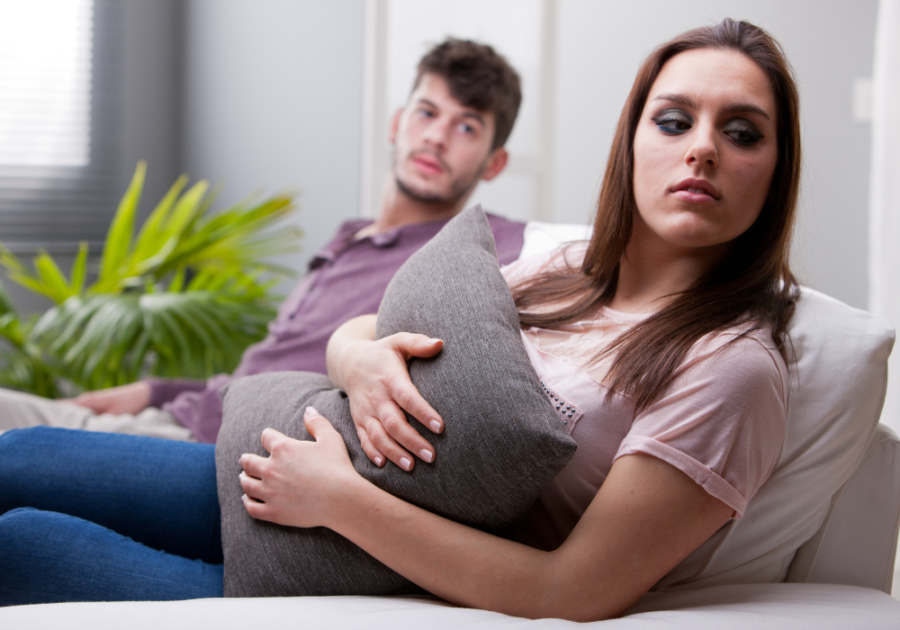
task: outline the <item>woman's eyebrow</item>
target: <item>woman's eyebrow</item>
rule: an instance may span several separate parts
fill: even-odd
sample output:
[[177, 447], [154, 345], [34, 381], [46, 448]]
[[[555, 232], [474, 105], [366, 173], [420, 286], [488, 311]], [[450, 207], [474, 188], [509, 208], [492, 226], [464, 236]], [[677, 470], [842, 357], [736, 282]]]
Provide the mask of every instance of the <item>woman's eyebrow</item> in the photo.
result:
[[[767, 119], [772, 120], [767, 112], [759, 106], [749, 103], [732, 103], [725, 107], [723, 113], [755, 113], [762, 116]], [[678, 94], [659, 94], [652, 100], [665, 100], [694, 109], [700, 109], [695, 101], [686, 95]]]

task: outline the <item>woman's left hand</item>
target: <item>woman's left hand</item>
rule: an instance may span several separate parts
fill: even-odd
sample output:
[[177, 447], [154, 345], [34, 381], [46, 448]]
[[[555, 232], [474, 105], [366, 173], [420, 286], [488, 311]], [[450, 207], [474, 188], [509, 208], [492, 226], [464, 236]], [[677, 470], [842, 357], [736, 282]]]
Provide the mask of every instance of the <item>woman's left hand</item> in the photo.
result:
[[341, 490], [348, 487], [353, 478], [358, 476], [351, 463], [342, 437], [332, 426], [328, 420], [309, 406], [304, 415], [304, 424], [316, 442], [296, 440], [268, 427], [261, 434], [261, 444], [270, 454], [269, 458], [243, 453], [239, 461], [243, 470], [240, 476], [240, 484], [244, 492], [243, 503], [249, 515], [254, 518], [288, 526], [303, 527], [327, 526], [329, 506]]

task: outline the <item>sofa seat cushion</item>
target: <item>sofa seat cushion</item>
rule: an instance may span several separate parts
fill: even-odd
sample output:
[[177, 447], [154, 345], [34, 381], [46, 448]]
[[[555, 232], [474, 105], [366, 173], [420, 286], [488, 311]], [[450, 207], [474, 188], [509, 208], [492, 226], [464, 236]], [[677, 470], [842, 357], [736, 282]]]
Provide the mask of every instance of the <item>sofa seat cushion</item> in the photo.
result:
[[424, 597], [335, 597], [208, 599], [160, 602], [80, 603], [22, 606], [0, 609], [0, 628], [91, 630], [159, 630], [194, 630], [207, 627], [219, 630], [245, 630], [250, 627], [271, 630], [392, 630], [403, 629], [454, 630], [473, 627], [495, 630], [560, 630], [564, 629], [629, 630], [815, 630], [896, 630], [900, 616], [900, 601], [875, 590], [856, 587], [814, 584], [764, 584], [717, 587], [645, 598], [623, 618], [591, 623], [577, 623], [555, 619], [528, 620], [486, 611], [455, 607], [443, 601]]

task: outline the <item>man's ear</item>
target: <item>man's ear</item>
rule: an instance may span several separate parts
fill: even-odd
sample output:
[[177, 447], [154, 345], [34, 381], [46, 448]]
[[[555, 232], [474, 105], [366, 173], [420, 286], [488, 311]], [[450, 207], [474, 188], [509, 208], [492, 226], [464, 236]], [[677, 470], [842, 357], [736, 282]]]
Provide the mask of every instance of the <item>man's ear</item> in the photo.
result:
[[488, 159], [487, 164], [482, 174], [481, 179], [485, 181], [490, 181], [502, 172], [508, 163], [508, 153], [505, 148], [501, 147], [492, 152]]
[[390, 122], [389, 132], [389, 136], [388, 140], [391, 145], [395, 145], [399, 125], [401, 116], [405, 108], [398, 108], [393, 115]]

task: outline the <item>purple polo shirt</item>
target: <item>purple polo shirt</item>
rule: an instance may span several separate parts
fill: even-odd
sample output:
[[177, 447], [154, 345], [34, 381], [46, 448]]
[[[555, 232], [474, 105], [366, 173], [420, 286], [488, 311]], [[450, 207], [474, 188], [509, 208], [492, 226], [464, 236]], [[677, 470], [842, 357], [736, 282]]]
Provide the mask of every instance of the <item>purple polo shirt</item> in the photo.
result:
[[[269, 333], [264, 340], [247, 348], [235, 373], [217, 375], [205, 381], [174, 379], [147, 379], [151, 387], [150, 406], [166, 409], [201, 442], [214, 443], [222, 423], [222, 408], [218, 390], [235, 378], [264, 372], [281, 371], [306, 371], [326, 373], [325, 350], [331, 334], [344, 322], [360, 315], [377, 313], [387, 284], [401, 265], [444, 226], [447, 220], [404, 226], [391, 231], [356, 240], [352, 237], [373, 221], [357, 220], [344, 223], [333, 240], [315, 255], [304, 278], [280, 307], [277, 318], [269, 324]], [[507, 264], [517, 259], [523, 244], [524, 224], [487, 214], [493, 232], [500, 263]]]

